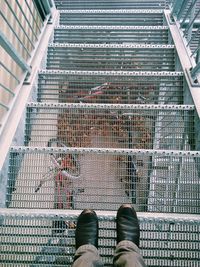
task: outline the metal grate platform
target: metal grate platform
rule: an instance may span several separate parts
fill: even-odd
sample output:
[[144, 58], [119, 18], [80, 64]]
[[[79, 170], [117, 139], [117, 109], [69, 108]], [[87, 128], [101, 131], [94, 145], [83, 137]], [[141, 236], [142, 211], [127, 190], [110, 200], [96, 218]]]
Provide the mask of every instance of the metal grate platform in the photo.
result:
[[121, 10], [117, 9], [108, 9], [110, 10], [102, 9], [101, 10], [95, 9], [91, 9], [87, 10], [83, 9], [84, 10], [61, 10], [60, 13], [60, 22], [59, 20], [60, 25], [83, 25], [87, 26], [96, 25], [101, 26], [99, 25], [126, 26], [135, 26], [133, 25], [140, 26], [162, 26], [165, 20], [163, 10], [156, 10], [146, 9], [148, 10], [143, 9], [139, 10], [133, 9], [125, 9]]
[[[39, 73], [38, 88], [38, 102], [58, 102], [63, 103], [70, 102], [75, 103], [80, 102], [81, 97], [84, 103], [91, 103], [138, 104], [183, 104], [183, 72], [125, 72], [117, 71], [113, 72], [93, 71], [76, 71], [44, 70]], [[93, 88], [100, 89], [101, 95], [93, 98], [86, 98], [91, 92]], [[129, 97], [124, 97], [129, 90], [130, 94]], [[107, 89], [105, 90], [101, 90], [101, 88]]]
[[159, 9], [167, 7], [167, 4], [168, 0], [153, 0], [155, 1], [149, 0], [143, 0], [138, 2], [138, 0], [123, 0], [123, 2], [120, 0], [86, 0], [88, 1], [82, 0], [66, 0], [62, 1], [58, 0], [55, 0], [56, 7], [60, 10], [65, 9], [114, 9], [112, 8], [123, 9], [125, 8], [130, 9], [139, 9], [146, 8]]
[[[26, 144], [34, 146], [47, 146], [49, 139], [56, 138], [68, 146], [73, 147], [92, 147], [119, 148], [156, 149], [164, 149], [191, 150], [189, 143], [193, 144], [195, 136], [194, 129], [194, 106], [168, 105], [145, 105], [93, 104], [65, 104], [29, 103], [27, 107], [26, 131], [25, 136]], [[128, 92], [123, 96], [126, 98]], [[117, 93], [114, 98], [119, 97]]]
[[[76, 223], [77, 217], [81, 211], [76, 212], [72, 211], [65, 212], [59, 211], [32, 211], [11, 209], [7, 211], [0, 209], [0, 234], [1, 250], [0, 254], [2, 267], [13, 267], [17, 266], [24, 267], [51, 267], [55, 266], [59, 267], [64, 266], [70, 267], [73, 261], [73, 257], [75, 252], [75, 228], [66, 228], [66, 224], [72, 223]], [[138, 213], [141, 231], [140, 244], [141, 252], [148, 267], [154, 267], [167, 266], [172, 267], [177, 266], [194, 267], [198, 267], [200, 246], [199, 242], [200, 220], [199, 216], [170, 214], [156, 214], [153, 216], [146, 213]], [[116, 244], [116, 233], [115, 212], [103, 213], [97, 212], [99, 220], [99, 249], [100, 255], [106, 267], [112, 267], [112, 257]]]
[[72, 44], [64, 43], [62, 44], [50, 44], [48, 49], [47, 62], [47, 69], [74, 70], [88, 70], [92, 71], [97, 70], [101, 71], [114, 70], [118, 70], [131, 71], [135, 70], [140, 71], [175, 71], [174, 45], [120, 45], [92, 44]]
[[[7, 189], [7, 206], [15, 208], [43, 209], [59, 207], [58, 193], [62, 198], [63, 208], [66, 209], [72, 208], [77, 209], [82, 209], [86, 207], [101, 210], [116, 210], [119, 205], [123, 203], [132, 203], [138, 211], [170, 212], [191, 213], [200, 213], [199, 163], [200, 153], [194, 152], [151, 150], [132, 150], [96, 148], [73, 148], [17, 147], [11, 149], [9, 179]], [[57, 175], [59, 171], [52, 160], [52, 155], [61, 162], [62, 170], [65, 170], [65, 177], [62, 183], [60, 193], [55, 185]], [[66, 198], [66, 190], [70, 188], [73, 192], [73, 201]], [[41, 185], [39, 190], [36, 189]]]
[[115, 44], [138, 43], [143, 44], [168, 44], [168, 27], [164, 26], [105, 26], [59, 26], [55, 28], [54, 35], [54, 42], [65, 43], [66, 41], [69, 43], [93, 43], [102, 44], [106, 43]]

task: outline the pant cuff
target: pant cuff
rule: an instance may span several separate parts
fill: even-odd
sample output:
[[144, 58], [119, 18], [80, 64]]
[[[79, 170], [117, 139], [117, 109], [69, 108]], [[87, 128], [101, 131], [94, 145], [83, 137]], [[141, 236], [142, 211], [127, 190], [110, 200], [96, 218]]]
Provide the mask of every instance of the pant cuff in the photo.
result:
[[119, 249], [122, 247], [124, 248], [125, 247], [132, 249], [130, 250], [137, 252], [135, 253], [140, 253], [140, 250], [136, 244], [131, 241], [127, 240], [122, 240], [124, 241], [121, 241], [118, 243], [116, 248]]
[[96, 255], [99, 255], [99, 253], [96, 247], [90, 244], [85, 244], [87, 245], [83, 245], [79, 247], [76, 251], [76, 254], [82, 253], [86, 251], [88, 251], [92, 252]]

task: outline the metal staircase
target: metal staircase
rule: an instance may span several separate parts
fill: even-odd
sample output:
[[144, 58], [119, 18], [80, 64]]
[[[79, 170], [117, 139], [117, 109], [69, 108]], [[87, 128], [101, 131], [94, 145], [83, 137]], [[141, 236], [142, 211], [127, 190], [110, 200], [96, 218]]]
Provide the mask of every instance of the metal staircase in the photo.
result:
[[5, 207], [0, 210], [0, 237], [1, 245], [0, 260], [1, 266], [28, 266], [33, 267], [46, 266], [71, 266], [75, 249], [75, 241], [74, 237], [76, 220], [81, 210], [87, 207], [96, 209], [100, 222], [99, 250], [106, 267], [112, 265], [112, 256], [116, 244], [115, 219], [116, 211], [122, 203], [132, 203], [137, 211], [141, 229], [141, 251], [148, 266], [199, 267], [200, 250], [199, 241], [200, 219], [200, 182], [199, 121], [198, 108], [190, 91], [189, 78], [180, 58], [185, 57], [180, 52], [171, 29], [174, 23], [171, 19], [168, 7], [169, 1], [127, 1], [64, 1], [54, 0], [60, 15], [47, 49], [43, 55], [42, 66], [35, 78], [32, 95], [26, 105], [22, 118], [23, 122], [17, 131], [24, 136], [24, 145], [11, 145], [9, 153], [6, 191], [2, 190], [5, 195]]

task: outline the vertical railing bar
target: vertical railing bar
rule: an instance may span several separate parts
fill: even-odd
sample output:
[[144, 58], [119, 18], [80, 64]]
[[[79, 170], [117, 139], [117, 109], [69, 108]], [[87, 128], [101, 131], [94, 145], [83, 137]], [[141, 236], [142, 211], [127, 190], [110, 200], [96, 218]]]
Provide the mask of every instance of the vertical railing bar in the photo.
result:
[[34, 48], [34, 44], [33, 43], [24, 29], [24, 27], [22, 25], [14, 12], [7, 1], [8, 0], [4, 0], [7, 4], [7, 5], [9, 8], [11, 12], [15, 18], [19, 25], [21, 30], [22, 30], [29, 41], [30, 45], [31, 43], [32, 48]]
[[15, 62], [19, 65], [21, 69], [26, 70], [29, 72], [30, 72], [30, 68], [24, 59], [20, 56], [18, 52], [14, 47], [12, 44], [0, 30], [0, 43], [2, 47]]
[[20, 83], [19, 79], [5, 66], [2, 62], [0, 62], [0, 66], [1, 64], [5, 70], [19, 83]]
[[41, 15], [38, 11], [38, 9], [36, 5], [35, 1], [33, 1], [33, 4], [37, 12], [38, 16], [39, 17], [42, 24], [42, 26], [44, 26], [44, 22], [41, 16]]
[[45, 9], [45, 14], [50, 14], [51, 12], [51, 8], [49, 2], [49, 0], [43, 0], [43, 4]]
[[[184, 32], [184, 38], [187, 33], [193, 26], [195, 20], [200, 13], [200, 10], [199, 10], [192, 20], [187, 26]], [[191, 37], [190, 38], [191, 40]]]
[[177, 14], [177, 19], [179, 20], [181, 17], [187, 5], [188, 1], [186, 0], [185, 0], [182, 5], [180, 9]]
[[200, 42], [198, 46], [193, 52], [192, 51], [191, 57], [195, 54], [200, 50]]
[[187, 34], [187, 41], [191, 40], [192, 36], [192, 32], [194, 24], [195, 18], [197, 17], [198, 13], [197, 14], [195, 17], [196, 5], [197, 4], [195, 4], [192, 9], [190, 15], [190, 17], [188, 25], [187, 24], [185, 30], [184, 34], [188, 33]]
[[184, 24], [186, 19], [187, 19], [188, 16], [192, 9], [195, 5], [197, 1], [198, 0], [194, 0], [196, 1], [192, 2], [187, 11], [184, 17], [183, 18], [183, 19], [180, 25], [181, 25], [182, 28]]
[[38, 40], [37, 36], [34, 31], [29, 21], [30, 20], [28, 20], [26, 15], [21, 7], [21, 6], [18, 1], [19, 0], [16, 0], [16, 2], [22, 14], [23, 14], [26, 21], [30, 28], [36, 39], [37, 40]]
[[0, 106], [1, 106], [7, 110], [9, 110], [9, 107], [5, 105], [1, 102], [0, 101]]
[[8, 88], [1, 83], [0, 82], [0, 86], [4, 89], [9, 93], [14, 96], [15, 95], [13, 91]]
[[187, 46], [189, 46], [189, 45], [193, 39], [197, 36], [200, 31], [200, 26], [192, 38], [188, 41]]
[[[41, 32], [41, 29], [38, 24], [37, 21], [35, 18], [34, 14], [33, 13], [28, 3], [27, 3], [27, 0], [25, 0], [26, 4], [40, 33]], [[37, 37], [37, 40], [38, 40], [38, 37]], [[37, 11], [37, 10], [36, 10]], [[38, 15], [38, 14], [37, 15]], [[38, 16], [39, 17], [39, 16]]]
[[27, 51], [26, 52], [30, 58], [31, 54], [28, 50], [24, 45], [22, 41], [20, 40], [18, 36], [14, 30], [8, 22], [6, 18], [0, 10], [0, 14], [1, 14], [3, 18], [6, 22], [10, 29], [13, 33], [14, 35], [17, 39], [23, 48], [23, 49]]
[[[200, 39], [199, 37], [198, 48], [196, 56], [196, 63], [198, 64], [200, 61]], [[199, 29], [200, 31], [200, 28]]]
[[194, 78], [199, 72], [200, 74], [200, 61], [196, 63], [198, 64], [193, 68], [191, 72], [191, 76]]
[[[42, 22], [43, 22], [43, 19], [39, 11], [38, 12], [38, 8], [34, 0], [33, 2], [35, 7], [40, 17]], [[45, 11], [43, 7], [40, 2], [39, 0], [38, 3], [39, 4], [42, 11], [44, 15], [45, 18]]]

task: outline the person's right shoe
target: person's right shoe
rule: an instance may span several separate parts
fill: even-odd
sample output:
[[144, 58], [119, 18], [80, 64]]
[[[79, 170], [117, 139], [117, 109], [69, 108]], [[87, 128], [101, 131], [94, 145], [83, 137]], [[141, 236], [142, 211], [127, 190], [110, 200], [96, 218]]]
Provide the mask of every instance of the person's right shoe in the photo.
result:
[[117, 216], [117, 243], [121, 242], [119, 241], [127, 240], [131, 241], [139, 247], [139, 244], [140, 232], [138, 219], [135, 211], [133, 207], [129, 204], [124, 204], [118, 209]]
[[94, 210], [86, 209], [79, 215], [77, 222], [76, 230], [75, 235], [76, 245], [76, 249], [83, 245], [90, 244], [98, 248], [98, 218]]

